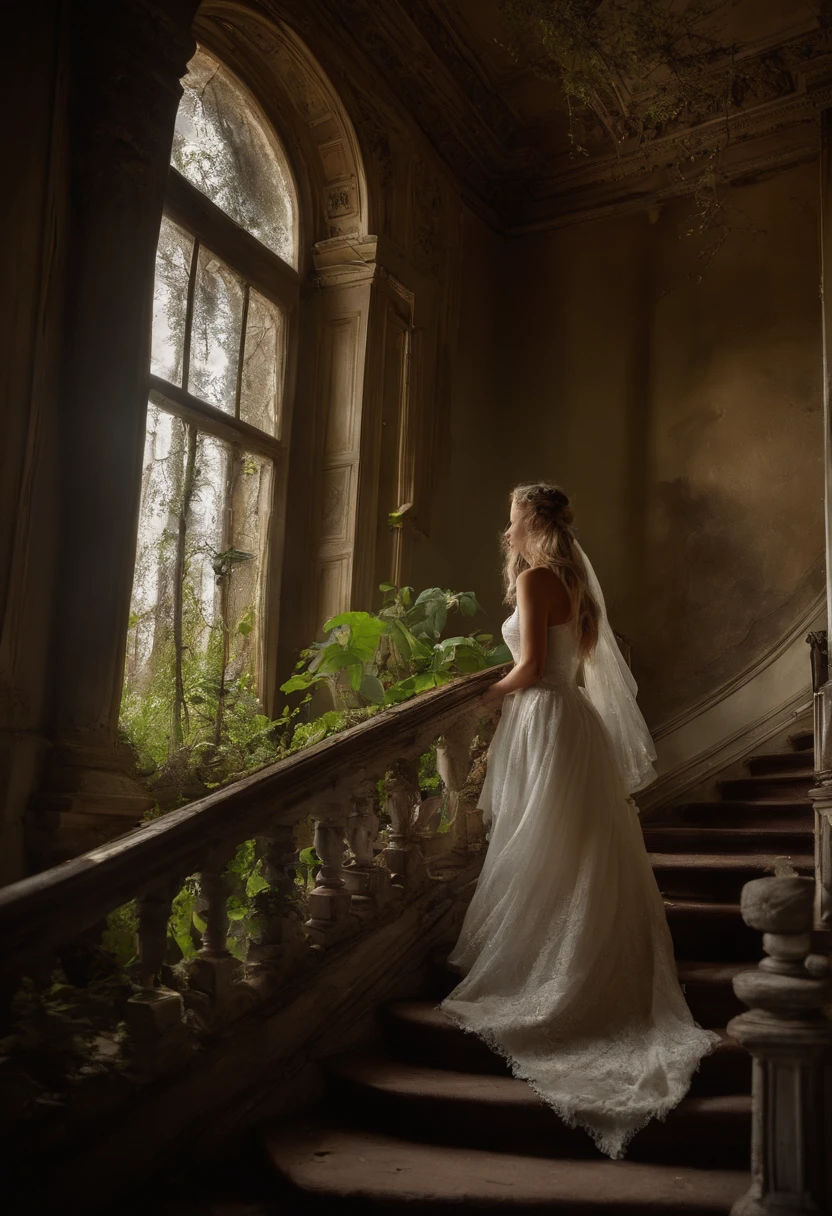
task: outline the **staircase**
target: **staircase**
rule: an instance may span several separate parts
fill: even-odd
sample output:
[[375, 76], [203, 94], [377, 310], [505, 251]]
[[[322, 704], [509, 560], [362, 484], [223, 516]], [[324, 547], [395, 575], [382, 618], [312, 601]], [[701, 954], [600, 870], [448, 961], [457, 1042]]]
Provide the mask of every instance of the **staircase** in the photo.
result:
[[[506, 1211], [638, 1214], [652, 1213], [725, 1214], [748, 1186], [751, 1057], [725, 1036], [721, 1049], [704, 1060], [688, 1096], [663, 1123], [653, 1122], [633, 1139], [624, 1162], [611, 1162], [598, 1153], [586, 1133], [567, 1128], [477, 1037], [456, 1029], [435, 1005], [459, 980], [437, 957], [433, 970], [432, 999], [394, 1002], [380, 1010], [381, 1043], [376, 1047], [330, 1059], [326, 1071], [326, 1095], [315, 1111], [266, 1127], [263, 1142], [278, 1179], [282, 1212], [477, 1212]], [[706, 1027], [721, 1028], [742, 1008], [732, 992], [732, 976], [761, 957], [761, 938], [742, 923], [738, 902], [744, 882], [773, 872], [775, 858], [787, 855], [800, 873], [812, 873], [813, 821], [808, 795], [813, 773], [812, 734], [794, 735], [790, 751], [751, 758], [747, 777], [721, 782], [719, 800], [675, 806], [665, 822], [651, 823], [643, 830], [674, 938], [680, 977], [695, 1018]]]

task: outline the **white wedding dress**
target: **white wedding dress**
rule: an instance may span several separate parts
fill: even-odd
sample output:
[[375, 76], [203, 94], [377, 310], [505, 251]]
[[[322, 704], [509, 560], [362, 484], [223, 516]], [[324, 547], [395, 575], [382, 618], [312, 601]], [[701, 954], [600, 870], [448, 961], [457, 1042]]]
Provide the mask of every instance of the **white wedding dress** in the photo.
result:
[[[662, 1118], [683, 1098], [702, 1057], [720, 1044], [719, 1036], [696, 1025], [678, 983], [671, 935], [645, 846], [619, 745], [578, 678], [581, 669], [576, 628], [571, 622], [549, 628], [546, 670], [538, 683], [508, 695], [489, 751], [487, 775], [480, 800], [489, 843], [477, 885], [449, 963], [465, 977], [439, 1006], [462, 1029], [478, 1034], [566, 1123], [583, 1127], [606, 1155], [621, 1158], [630, 1138], [653, 1117]], [[520, 634], [517, 611], [503, 625], [503, 636], [516, 662], [519, 658]], [[653, 771], [646, 755], [630, 787]], [[604, 616], [604, 635], [620, 659]], [[616, 722], [626, 721], [626, 713], [616, 712]], [[639, 717], [633, 696], [630, 714]]]

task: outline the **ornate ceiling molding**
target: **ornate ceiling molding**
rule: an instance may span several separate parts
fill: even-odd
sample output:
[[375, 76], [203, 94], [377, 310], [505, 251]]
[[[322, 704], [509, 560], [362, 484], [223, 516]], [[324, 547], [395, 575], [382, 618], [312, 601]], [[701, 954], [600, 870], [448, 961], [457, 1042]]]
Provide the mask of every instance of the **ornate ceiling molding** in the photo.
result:
[[507, 232], [515, 234], [561, 226], [645, 207], [691, 193], [698, 179], [715, 173], [719, 182], [752, 181], [770, 173], [811, 161], [817, 156], [819, 145], [818, 115], [832, 104], [832, 59], [810, 81], [802, 80], [791, 95], [646, 143], [625, 153], [591, 157], [575, 161], [523, 183], [521, 192], [509, 185], [505, 190], [503, 212], [515, 218], [507, 224]]
[[817, 152], [817, 114], [832, 103], [832, 61], [829, 32], [805, 23], [787, 29], [779, 39], [771, 37], [744, 46], [742, 59], [766, 58], [768, 69], [756, 95], [733, 113], [641, 143], [610, 150], [608, 142], [597, 143], [587, 156], [556, 151], [548, 155], [531, 144], [529, 129], [509, 107], [478, 57], [461, 7], [442, 0], [388, 0], [382, 7], [367, 0], [341, 0], [336, 13], [400, 99], [471, 197], [506, 231], [513, 234], [583, 221], [620, 211], [631, 210], [690, 193], [698, 176], [715, 172], [725, 182], [748, 180], [813, 159]]
[[[817, 155], [817, 115], [832, 104], [832, 43], [828, 30], [793, 25], [778, 38], [770, 36], [742, 48], [744, 60], [763, 59], [767, 68], [742, 107], [724, 116], [613, 150], [600, 131], [581, 133], [590, 155], [571, 153], [565, 145], [557, 92], [551, 89], [551, 106], [545, 95], [533, 117], [519, 115], [500, 90], [520, 79], [533, 80], [531, 54], [510, 74], [489, 59], [488, 42], [467, 23], [479, 0], [259, 0], [265, 10], [291, 24], [314, 47], [319, 47], [336, 79], [338, 62], [353, 97], [359, 100], [371, 84], [414, 122], [452, 173], [466, 202], [494, 229], [512, 234], [565, 225], [648, 206], [692, 192], [697, 177], [714, 174], [723, 182], [747, 180], [811, 160]], [[375, 128], [362, 134], [372, 147], [384, 150], [385, 132], [377, 121], [358, 112], [355, 123]], [[559, 132], [549, 142], [541, 133], [548, 127]]]

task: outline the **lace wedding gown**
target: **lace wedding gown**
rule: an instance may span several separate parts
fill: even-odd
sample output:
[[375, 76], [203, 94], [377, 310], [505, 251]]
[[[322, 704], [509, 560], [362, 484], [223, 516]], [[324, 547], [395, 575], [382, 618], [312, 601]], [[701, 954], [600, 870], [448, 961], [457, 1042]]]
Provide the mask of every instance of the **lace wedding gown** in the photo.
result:
[[[480, 801], [489, 843], [480, 876], [449, 963], [465, 976], [439, 1007], [460, 1027], [485, 1039], [566, 1123], [583, 1127], [607, 1156], [621, 1158], [629, 1139], [653, 1117], [663, 1118], [683, 1097], [702, 1057], [719, 1045], [719, 1036], [696, 1025], [678, 983], [670, 931], [643, 840], [636, 809], [629, 797], [604, 722], [577, 679], [581, 666], [576, 629], [571, 622], [549, 628], [546, 673], [535, 685], [508, 695], [489, 751], [488, 770]], [[503, 625], [503, 637], [517, 662], [521, 645], [517, 611]]]

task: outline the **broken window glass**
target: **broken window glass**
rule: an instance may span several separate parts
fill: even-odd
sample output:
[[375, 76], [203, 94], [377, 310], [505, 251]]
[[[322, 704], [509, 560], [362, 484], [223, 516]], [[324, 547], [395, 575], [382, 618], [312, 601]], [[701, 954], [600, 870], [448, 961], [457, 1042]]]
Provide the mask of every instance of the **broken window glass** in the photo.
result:
[[288, 263], [295, 264], [295, 206], [290, 170], [282, 153], [246, 91], [222, 65], [200, 47], [191, 60], [183, 83], [184, 93], [178, 109], [171, 159], [173, 166], [233, 220]]

